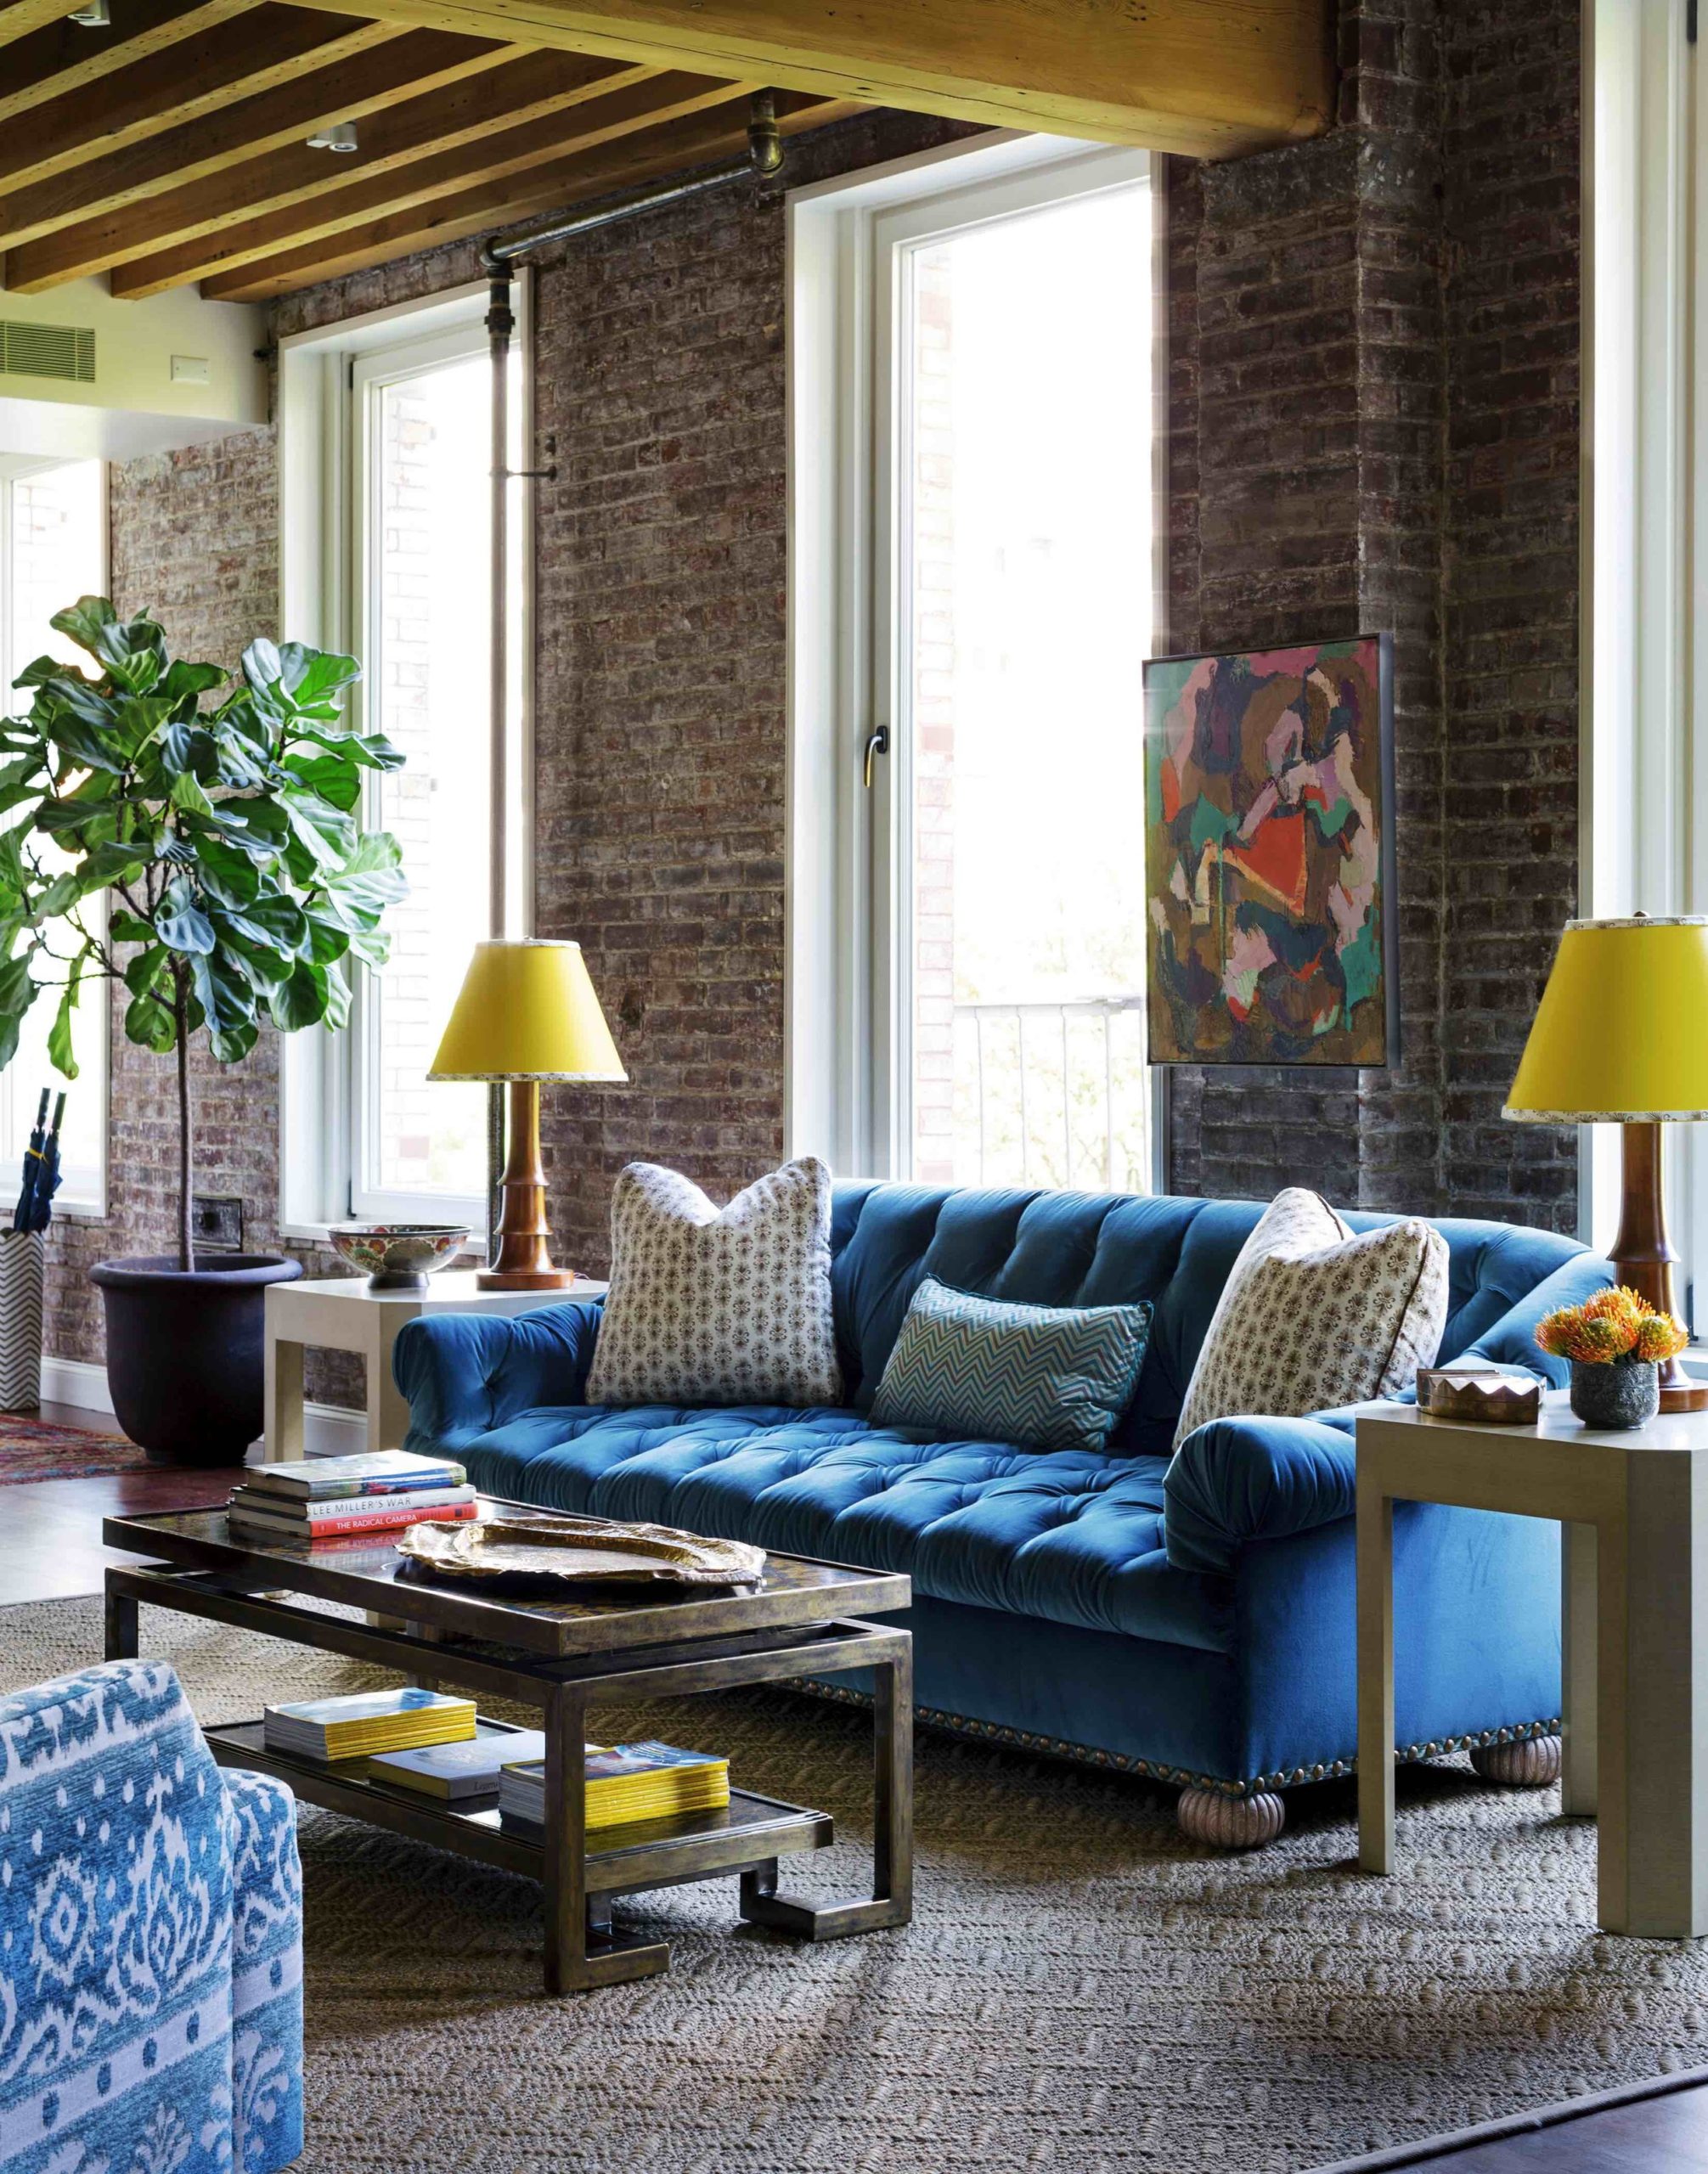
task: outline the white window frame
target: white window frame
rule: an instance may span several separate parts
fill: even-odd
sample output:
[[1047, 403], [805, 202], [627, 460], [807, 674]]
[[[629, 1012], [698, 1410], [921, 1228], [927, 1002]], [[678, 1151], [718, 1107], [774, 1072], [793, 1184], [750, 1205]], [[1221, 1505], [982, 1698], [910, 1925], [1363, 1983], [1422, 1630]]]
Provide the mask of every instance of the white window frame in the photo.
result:
[[[1595, 0], [1586, 14], [1584, 354], [1586, 362], [1581, 729], [1580, 914], [1708, 913], [1708, 410], [1697, 391], [1708, 380], [1708, 61], [1688, 37], [1686, 10], [1678, 0]], [[1684, 1261], [1679, 1301], [1692, 1309], [1699, 1337], [1708, 1322], [1708, 1145], [1695, 1125], [1666, 1128], [1669, 1222]], [[1580, 1236], [1604, 1250], [1619, 1217], [1620, 1129], [1604, 1124], [1580, 1129]]]
[[[886, 1179], [906, 1174], [912, 1161], [910, 1025], [895, 963], [905, 956], [912, 913], [909, 691], [903, 671], [907, 596], [895, 471], [899, 393], [893, 363], [901, 255], [922, 242], [1089, 195], [1152, 184], [1151, 155], [1043, 136], [998, 132], [792, 192], [787, 197], [789, 558], [785, 1152], [824, 1155], [838, 1171]], [[1161, 1170], [1160, 1074], [1152, 1071], [1152, 1183]], [[862, 780], [868, 735], [887, 730], [890, 752], [875, 763], [871, 792]], [[1152, 358], [1158, 385], [1166, 373], [1158, 311]], [[1153, 588], [1163, 588], [1162, 522], [1158, 520]], [[1162, 245], [1160, 202], [1153, 200], [1153, 256]], [[1141, 690], [1134, 688], [1133, 730], [1141, 729]]]
[[[20, 1078], [15, 1063], [0, 1072], [0, 1143], [9, 1158], [11, 1145], [24, 1139], [23, 1112], [33, 1122], [35, 1100], [43, 1084], [82, 1099], [93, 1094], [98, 1103], [97, 1161], [93, 1169], [66, 1163], [54, 1203], [54, 1215], [74, 1220], [103, 1221], [107, 1218], [110, 1121], [111, 984], [104, 978], [87, 978], [80, 992], [79, 1014], [83, 1022], [102, 1020], [73, 1083], [50, 1068], [43, 1079], [32, 1082]], [[15, 482], [62, 467], [85, 465], [82, 459], [0, 454], [0, 712], [9, 715], [16, 701], [12, 682], [32, 659], [10, 654], [14, 600], [13, 487]], [[106, 464], [99, 461], [101, 513], [94, 593], [106, 594], [110, 577]], [[98, 898], [88, 905], [92, 920], [104, 925], [105, 899]], [[58, 1001], [50, 990], [36, 999], [37, 1007]]]
[[[375, 576], [360, 498], [366, 487], [368, 413], [373, 388], [488, 350], [484, 325], [489, 290], [476, 282], [437, 296], [289, 336], [280, 342], [279, 387], [282, 634], [361, 656], [358, 632]], [[381, 1191], [365, 1184], [375, 1118], [367, 1093], [377, 1008], [364, 998], [365, 968], [353, 975], [352, 1017], [341, 1035], [315, 1027], [282, 1038], [279, 1228], [285, 1237], [322, 1239], [329, 1225], [358, 1215], [487, 1225], [485, 1197]], [[513, 482], [509, 497], [510, 563], [520, 584], [519, 701], [511, 706], [506, 881], [510, 931], [531, 933], [534, 892], [532, 821], [533, 613], [533, 484]], [[521, 369], [521, 397], [511, 403], [511, 465], [527, 467], [520, 452], [533, 442], [529, 371]], [[531, 341], [532, 279], [524, 267], [514, 281], [515, 352], [526, 356]], [[485, 885], [470, 938], [487, 932]], [[363, 718], [361, 686], [352, 691], [352, 716]]]

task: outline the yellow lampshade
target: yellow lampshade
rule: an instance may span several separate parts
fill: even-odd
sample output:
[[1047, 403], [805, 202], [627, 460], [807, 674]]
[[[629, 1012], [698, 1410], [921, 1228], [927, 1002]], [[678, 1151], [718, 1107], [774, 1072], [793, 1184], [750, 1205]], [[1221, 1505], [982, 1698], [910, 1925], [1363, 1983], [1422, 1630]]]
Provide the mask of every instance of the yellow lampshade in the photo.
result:
[[1503, 1113], [1509, 1118], [1539, 1122], [1601, 1121], [1639, 1123], [1708, 1117], [1708, 917], [1637, 917], [1570, 922], [1562, 939]]
[[494, 939], [478, 943], [428, 1076], [439, 1080], [624, 1081], [627, 1078], [576, 942]]

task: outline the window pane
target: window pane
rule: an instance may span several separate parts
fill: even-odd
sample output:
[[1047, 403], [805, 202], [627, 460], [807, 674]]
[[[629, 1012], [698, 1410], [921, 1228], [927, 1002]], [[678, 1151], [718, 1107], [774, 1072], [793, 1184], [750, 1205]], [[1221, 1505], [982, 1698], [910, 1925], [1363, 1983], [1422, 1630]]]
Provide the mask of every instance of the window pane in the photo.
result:
[[902, 510], [904, 691], [910, 700], [910, 1023], [913, 1174], [927, 1181], [1148, 1186], [1147, 1092], [1144, 1066], [1141, 665], [1149, 649], [1152, 586], [1148, 193], [1131, 189], [920, 245], [907, 258]]
[[[105, 586], [104, 468], [92, 460], [43, 470], [14, 479], [10, 485], [11, 611], [3, 646], [14, 677], [44, 652], [87, 669], [84, 654], [48, 624], [53, 615], [86, 594], [102, 593]], [[17, 1053], [7, 1070], [7, 1135], [0, 1183], [9, 1186], [28, 1141], [43, 1085], [67, 1091], [61, 1141], [61, 1204], [99, 1202], [102, 1190], [106, 1124], [107, 986], [93, 977], [83, 985], [73, 1025], [73, 1050], [80, 1072], [70, 1083], [48, 1062], [47, 1039], [59, 1000], [58, 988], [45, 989], [23, 1019]], [[66, 923], [57, 923], [47, 931], [51, 951], [69, 958], [78, 941]], [[49, 840], [36, 838], [31, 847], [49, 870], [65, 865]], [[41, 979], [63, 978], [64, 969], [38, 957], [37, 970]], [[91, 931], [99, 934], [102, 908], [99, 900], [88, 910]]]
[[487, 362], [471, 358], [375, 391], [371, 600], [366, 664], [369, 718], [406, 752], [407, 766], [380, 781], [376, 818], [398, 837], [412, 890], [408, 902], [386, 915], [394, 945], [387, 968], [369, 978], [367, 1188], [389, 1192], [481, 1197], [485, 1188], [485, 1088], [430, 1083], [425, 1076], [476, 939], [488, 929], [489, 843], [488, 567], [489, 563], [490, 380]]

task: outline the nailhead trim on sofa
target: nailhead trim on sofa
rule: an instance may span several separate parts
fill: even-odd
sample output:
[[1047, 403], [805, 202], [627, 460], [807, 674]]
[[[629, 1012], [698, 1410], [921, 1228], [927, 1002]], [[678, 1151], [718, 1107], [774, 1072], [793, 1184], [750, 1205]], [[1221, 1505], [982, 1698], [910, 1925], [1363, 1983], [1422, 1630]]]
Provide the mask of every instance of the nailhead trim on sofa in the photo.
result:
[[[1356, 1760], [1349, 1759], [1297, 1767], [1237, 1782], [1029, 1732], [916, 1704], [914, 1715], [920, 1724], [968, 1738], [1040, 1753], [1091, 1766], [1124, 1772], [1239, 1798], [1315, 1781], [1341, 1777], [1356, 1771]], [[1396, 1749], [1396, 1758], [1402, 1762], [1413, 1762], [1498, 1743], [1518, 1742], [1559, 1733], [1563, 1721], [1557, 1716], [1524, 1725], [1461, 1735]], [[870, 1708], [871, 1694], [841, 1686], [801, 1681], [792, 1687], [836, 1703]]]

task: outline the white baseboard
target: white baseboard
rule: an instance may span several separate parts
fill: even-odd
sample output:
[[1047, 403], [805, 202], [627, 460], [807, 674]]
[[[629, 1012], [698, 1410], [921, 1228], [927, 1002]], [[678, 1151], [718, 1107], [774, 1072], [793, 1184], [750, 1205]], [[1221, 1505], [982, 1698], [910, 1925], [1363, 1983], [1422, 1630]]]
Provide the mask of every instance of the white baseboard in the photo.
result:
[[[92, 1363], [47, 1355], [42, 1358], [42, 1394], [44, 1402], [79, 1408], [110, 1417], [114, 1409], [104, 1367]], [[311, 1402], [304, 1405], [304, 1446], [308, 1456], [352, 1454], [367, 1449], [366, 1416], [364, 1412]]]

